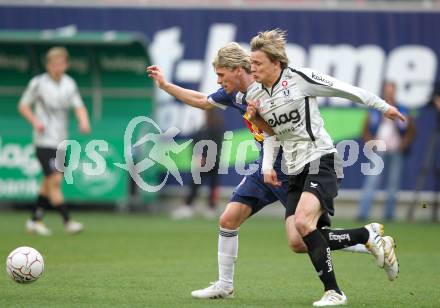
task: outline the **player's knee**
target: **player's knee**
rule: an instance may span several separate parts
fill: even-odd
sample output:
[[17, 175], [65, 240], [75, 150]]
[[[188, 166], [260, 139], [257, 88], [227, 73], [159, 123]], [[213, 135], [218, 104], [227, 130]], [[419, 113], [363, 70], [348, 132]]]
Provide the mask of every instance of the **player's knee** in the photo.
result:
[[298, 239], [289, 239], [289, 241], [288, 243], [291, 250], [296, 253], [303, 253], [307, 252], [307, 248], [303, 242], [304, 241], [302, 241]]
[[312, 223], [308, 220], [306, 216], [300, 215], [295, 215], [294, 223], [296, 228], [301, 236], [303, 237], [305, 236], [312, 231], [313, 231], [313, 228]]
[[53, 175], [49, 177], [48, 181], [48, 185], [50, 188], [59, 187], [61, 186], [62, 181], [62, 177], [60, 177], [56, 175]]
[[238, 228], [240, 226], [240, 222], [238, 218], [235, 218], [230, 215], [226, 214], [228, 213], [224, 213], [220, 216], [219, 223], [220, 227], [226, 229], [230, 230], [234, 230]]

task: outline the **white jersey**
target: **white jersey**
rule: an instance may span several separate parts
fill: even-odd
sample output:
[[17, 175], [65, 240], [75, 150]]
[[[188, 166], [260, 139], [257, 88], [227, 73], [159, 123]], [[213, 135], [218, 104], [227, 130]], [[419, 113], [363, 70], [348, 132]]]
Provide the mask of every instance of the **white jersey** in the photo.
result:
[[[324, 122], [318, 108], [316, 97], [340, 97], [372, 107], [384, 112], [388, 111], [389, 106], [386, 102], [377, 96], [365, 90], [345, 83], [332, 77], [328, 76], [307, 68], [299, 69], [286, 68], [282, 72], [278, 80], [271, 89], [266, 89], [263, 85], [259, 85], [259, 91], [254, 91], [247, 96], [247, 100], [260, 100], [260, 107], [259, 112], [262, 117], [274, 130], [277, 139], [282, 144], [289, 174], [298, 172], [308, 163], [326, 154], [337, 152], [332, 140], [324, 127]], [[272, 166], [274, 157], [273, 144], [267, 145], [274, 140], [269, 138], [264, 147], [263, 169], [267, 166]]]
[[35, 145], [39, 147], [57, 148], [58, 144], [67, 138], [68, 113], [70, 108], [83, 106], [83, 102], [80, 95], [75, 81], [69, 76], [64, 74], [58, 82], [53, 80], [46, 72], [31, 79], [20, 100], [20, 104], [32, 106], [35, 105], [35, 114], [38, 120], [43, 124], [45, 128], [43, 132], [39, 133], [34, 130], [33, 136]]

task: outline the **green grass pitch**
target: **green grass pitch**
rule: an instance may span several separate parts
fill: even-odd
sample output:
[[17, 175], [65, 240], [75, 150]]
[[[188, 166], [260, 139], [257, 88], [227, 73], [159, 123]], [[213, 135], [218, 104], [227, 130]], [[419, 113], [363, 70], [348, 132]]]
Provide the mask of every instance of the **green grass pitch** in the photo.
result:
[[[292, 254], [287, 247], [282, 218], [254, 217], [244, 224], [240, 230], [239, 257], [236, 266], [235, 284], [236, 298], [227, 300], [195, 300], [190, 297], [190, 290], [204, 287], [217, 278], [217, 221], [196, 220], [173, 222], [164, 217], [152, 217], [145, 215], [120, 215], [105, 213], [76, 213], [74, 217], [86, 224], [86, 231], [80, 235], [70, 236], [63, 232], [59, 218], [50, 212], [45, 222], [55, 231], [53, 236], [46, 238], [26, 234], [23, 226], [28, 213], [0, 212], [0, 255], [4, 263], [8, 253], [17, 247], [27, 245], [35, 248], [43, 254], [46, 266], [44, 276], [33, 284], [21, 285], [12, 281], [7, 275], [3, 264], [0, 277], [0, 307], [308, 307], [322, 295], [322, 288], [307, 255]], [[401, 266], [400, 274], [396, 282], [388, 282], [384, 271], [378, 268], [370, 255], [335, 251], [333, 255], [335, 269], [339, 284], [348, 297], [350, 307], [440, 307], [440, 225], [425, 223], [416, 224], [390, 223], [385, 225], [385, 232], [395, 236], [397, 243], [397, 251]], [[354, 227], [357, 223], [346, 221], [336, 221], [334, 225], [340, 227]]]

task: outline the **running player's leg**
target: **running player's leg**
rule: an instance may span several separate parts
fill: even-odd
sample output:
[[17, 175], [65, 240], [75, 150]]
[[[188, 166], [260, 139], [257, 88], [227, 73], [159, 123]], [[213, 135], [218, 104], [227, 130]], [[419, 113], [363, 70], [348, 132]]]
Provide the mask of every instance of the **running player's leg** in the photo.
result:
[[256, 173], [245, 177], [241, 183], [236, 188], [224, 212], [220, 217], [219, 224], [218, 251], [218, 259], [219, 279], [211, 286], [207, 288], [194, 291], [191, 293], [194, 298], [225, 298], [232, 297], [234, 293], [233, 288], [234, 265], [238, 255], [238, 234], [239, 228], [247, 218], [256, 213], [267, 205], [277, 201], [276, 197], [271, 191], [267, 185], [265, 185], [261, 174]]
[[73, 234], [80, 232], [84, 229], [82, 224], [71, 219], [69, 211], [67, 206], [64, 201], [64, 197], [61, 188], [62, 183], [63, 179], [63, 175], [61, 172], [55, 171], [48, 178], [49, 195], [49, 199], [52, 205], [57, 208], [63, 220], [64, 225], [66, 232]]
[[[294, 221], [296, 229], [302, 237], [308, 249], [308, 253], [318, 275], [324, 286], [325, 292], [324, 297], [318, 302], [328, 301], [328, 297], [337, 298], [338, 304], [344, 304], [347, 300], [342, 291], [340, 290], [336, 280], [330, 249], [325, 239], [316, 227], [319, 217], [323, 214], [323, 209], [318, 198], [312, 193], [306, 191], [302, 193], [296, 211]], [[319, 304], [316, 301], [314, 304]]]
[[50, 156], [47, 149], [36, 147], [36, 155], [39, 162], [43, 171], [44, 176], [42, 181], [40, 185], [40, 191], [31, 213], [31, 219], [26, 220], [26, 229], [28, 232], [46, 236], [51, 234], [51, 231], [45, 225], [42, 221], [44, 213], [44, 208], [50, 207], [50, 202], [48, 198], [49, 189], [48, 184], [48, 177], [52, 171], [50, 163]]
[[63, 220], [65, 228], [67, 232], [72, 234], [77, 233], [83, 230], [83, 225], [70, 219], [70, 214], [66, 204], [65, 203], [63, 194], [61, 188], [63, 180], [63, 174], [56, 169], [56, 165], [60, 165], [64, 164], [65, 160], [65, 153], [61, 155], [57, 156], [57, 149], [44, 149], [44, 155], [48, 161], [47, 180], [48, 198], [50, 203], [53, 207], [57, 208]]
[[[294, 252], [301, 253], [307, 252], [307, 248], [300, 233], [296, 230], [295, 223], [295, 211], [303, 190], [309, 191], [316, 194], [321, 203], [329, 207], [330, 212], [333, 212], [333, 200], [332, 196], [336, 196], [338, 187], [336, 175], [333, 168], [334, 161], [331, 155], [323, 158], [319, 165], [320, 169], [318, 174], [308, 174], [303, 181], [290, 181], [287, 197], [286, 214], [286, 218], [285, 225], [289, 246]], [[317, 223], [317, 229], [324, 237], [331, 250], [337, 250], [342, 249], [360, 244], [370, 247], [376, 247], [377, 245], [371, 244], [378, 235], [383, 235], [383, 226], [374, 222], [364, 227], [353, 229], [329, 229], [330, 224], [330, 219], [326, 210], [319, 219]], [[365, 252], [365, 249], [351, 249], [348, 251]], [[380, 248], [375, 249], [380, 251]]]
[[40, 186], [39, 194], [37, 198], [37, 202], [32, 210], [32, 221], [42, 221], [44, 214], [44, 209], [48, 208], [50, 204], [48, 197], [48, 180], [46, 176], [44, 176]]
[[238, 202], [230, 202], [221, 216], [219, 220], [218, 256], [219, 274], [219, 281], [223, 286], [233, 288], [234, 265], [238, 256], [238, 234], [239, 228], [242, 224], [252, 213], [252, 207], [244, 203]]
[[223, 298], [229, 298], [234, 296], [233, 282], [234, 272], [234, 266], [238, 256], [238, 230], [241, 225], [252, 213], [252, 207], [244, 203], [235, 201], [231, 201], [226, 208], [220, 217], [219, 222], [218, 251], [218, 271], [219, 273], [218, 280], [208, 287], [203, 289], [193, 291], [191, 295], [196, 298], [210, 299]]
[[42, 184], [41, 182], [39, 194], [31, 212], [31, 219], [26, 220], [26, 228], [27, 232], [47, 236], [51, 235], [51, 230], [43, 223], [44, 209], [49, 207], [50, 205], [49, 199], [47, 197], [48, 192], [47, 183], [47, 178], [43, 176]]

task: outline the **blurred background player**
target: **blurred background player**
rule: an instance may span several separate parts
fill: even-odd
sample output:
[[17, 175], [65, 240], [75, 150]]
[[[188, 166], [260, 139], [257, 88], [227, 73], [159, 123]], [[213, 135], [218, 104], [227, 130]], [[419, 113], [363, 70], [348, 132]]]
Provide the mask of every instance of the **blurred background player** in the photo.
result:
[[374, 199], [374, 193], [383, 178], [386, 182], [385, 190], [387, 194], [384, 211], [384, 220], [393, 220], [395, 216], [395, 210], [397, 194], [400, 188], [404, 159], [415, 136], [415, 126], [413, 118], [409, 115], [409, 110], [396, 101], [396, 84], [391, 81], [385, 81], [383, 88], [383, 98], [389, 104], [396, 107], [406, 117], [407, 121], [393, 120], [386, 118], [379, 110], [371, 110], [367, 118], [364, 126], [363, 137], [365, 143], [373, 140], [379, 140], [385, 142], [386, 146], [386, 151], [377, 153], [384, 160], [385, 169], [377, 175], [366, 175], [361, 198], [359, 205], [358, 220], [366, 220], [369, 218], [371, 206]]
[[[73, 106], [78, 123], [80, 131], [86, 134], [90, 133], [90, 127], [87, 110], [84, 106], [75, 81], [65, 73], [68, 68], [68, 51], [62, 47], [53, 47], [46, 53], [46, 72], [31, 79], [19, 102], [19, 112], [33, 127], [33, 139], [37, 157], [43, 170], [44, 175], [37, 200], [32, 210], [31, 218], [26, 223], [27, 232], [50, 236], [51, 232], [42, 221], [45, 208], [52, 206], [58, 209], [63, 221], [66, 232], [74, 234], [83, 230], [83, 225], [78, 222], [71, 220], [70, 215], [61, 190], [61, 186], [63, 179], [63, 174], [55, 168], [57, 160], [59, 165], [64, 164], [65, 154], [57, 156], [57, 148], [60, 142], [67, 138], [68, 111]], [[31, 107], [35, 106], [35, 112]]]
[[[212, 219], [216, 217], [216, 212], [219, 196], [219, 187], [218, 182], [219, 176], [218, 172], [219, 168], [219, 162], [224, 130], [222, 115], [216, 109], [209, 109], [205, 111], [205, 125], [193, 136], [193, 144], [194, 144], [202, 140], [212, 140], [217, 146], [217, 150], [214, 165], [209, 171], [201, 172], [201, 184], [197, 184], [192, 180], [189, 184], [189, 192], [183, 205], [171, 212], [171, 217], [174, 219], [182, 219], [194, 217], [195, 211], [193, 202], [196, 197], [202, 183], [209, 183], [208, 208], [202, 212], [205, 218]], [[195, 161], [191, 162], [197, 166], [204, 167], [208, 158], [207, 148], [203, 147], [201, 153], [196, 153]]]

